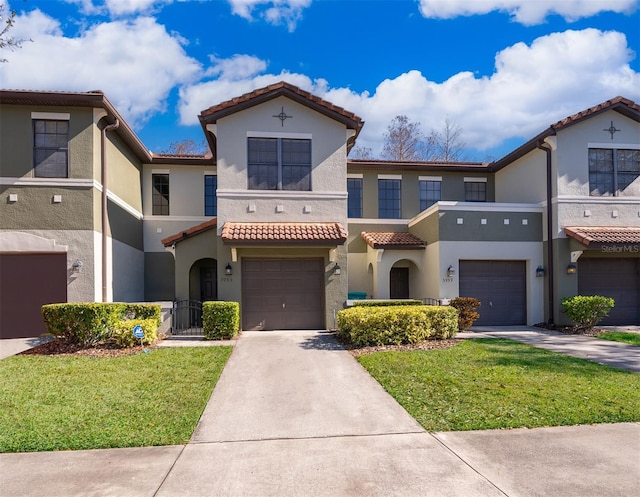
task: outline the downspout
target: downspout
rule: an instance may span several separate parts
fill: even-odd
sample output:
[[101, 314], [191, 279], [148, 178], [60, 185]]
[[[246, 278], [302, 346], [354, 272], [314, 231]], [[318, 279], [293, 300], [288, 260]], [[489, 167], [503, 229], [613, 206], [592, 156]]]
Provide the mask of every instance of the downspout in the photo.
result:
[[107, 270], [107, 236], [108, 214], [107, 209], [108, 205], [107, 200], [107, 165], [106, 142], [106, 136], [107, 132], [117, 129], [121, 123], [116, 117], [114, 123], [104, 127], [101, 132], [101, 175], [102, 193], [101, 197], [102, 201], [101, 212], [102, 236], [102, 302], [108, 302]]
[[548, 303], [549, 313], [548, 324], [553, 325], [555, 312], [554, 283], [554, 260], [553, 237], [552, 188], [552, 149], [545, 143], [541, 141], [537, 145], [538, 149], [545, 151], [546, 155], [546, 177], [547, 181], [546, 190], [546, 199], [547, 207], [546, 211], [547, 229], [547, 252], [548, 278], [547, 282], [548, 286]]

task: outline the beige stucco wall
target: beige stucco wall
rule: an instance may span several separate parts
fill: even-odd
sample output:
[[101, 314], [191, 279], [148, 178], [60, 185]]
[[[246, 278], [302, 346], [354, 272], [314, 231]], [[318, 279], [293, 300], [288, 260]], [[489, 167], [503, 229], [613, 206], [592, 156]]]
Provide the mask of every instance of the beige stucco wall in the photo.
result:
[[525, 156], [513, 162], [507, 167], [502, 169], [495, 174], [495, 198], [496, 202], [537, 203], [546, 201], [546, 152], [539, 150], [534, 150]]

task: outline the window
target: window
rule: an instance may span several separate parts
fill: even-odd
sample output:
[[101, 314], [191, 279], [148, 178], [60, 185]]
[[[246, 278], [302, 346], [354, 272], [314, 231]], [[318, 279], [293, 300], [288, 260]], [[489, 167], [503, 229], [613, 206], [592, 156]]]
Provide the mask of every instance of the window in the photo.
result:
[[426, 209], [435, 203], [441, 200], [441, 181], [433, 180], [419, 180], [419, 189], [420, 209], [421, 211]]
[[152, 174], [152, 215], [169, 215], [169, 174]]
[[217, 175], [204, 175], [204, 216], [217, 216], [217, 199], [216, 195], [217, 185]]
[[68, 120], [55, 120], [33, 119], [34, 141], [33, 155], [34, 167], [34, 176], [39, 177], [43, 177], [64, 178], [68, 177], [68, 158], [69, 124]]
[[465, 181], [465, 201], [470, 202], [486, 202], [486, 182]]
[[640, 175], [640, 150], [610, 149], [599, 149], [589, 149], [588, 157], [589, 163], [589, 187], [591, 196], [616, 196], [625, 195], [625, 191]]
[[362, 218], [362, 178], [347, 178], [348, 202], [348, 218]]
[[311, 140], [305, 139], [265, 138], [248, 138], [248, 189], [269, 190], [288, 190], [307, 191], [311, 190]]
[[378, 179], [378, 218], [388, 218], [397, 219], [401, 218], [401, 180], [397, 179]]

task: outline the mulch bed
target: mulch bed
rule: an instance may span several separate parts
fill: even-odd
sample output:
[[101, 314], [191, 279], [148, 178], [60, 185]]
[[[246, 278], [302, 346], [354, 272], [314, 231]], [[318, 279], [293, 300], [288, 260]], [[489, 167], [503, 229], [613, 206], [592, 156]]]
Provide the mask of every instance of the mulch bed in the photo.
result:
[[95, 347], [84, 349], [82, 345], [70, 343], [59, 340], [54, 340], [24, 351], [17, 355], [46, 355], [69, 356], [81, 356], [97, 358], [117, 357], [137, 354], [154, 347], [154, 345], [148, 346], [137, 346], [130, 348], [118, 348], [113, 345], [107, 344], [101, 344]]
[[609, 330], [604, 330], [596, 327], [589, 329], [584, 329], [567, 326], [552, 325], [545, 323], [541, 323], [534, 325], [536, 327], [559, 332], [567, 334], [588, 336], [595, 337], [603, 333], [605, 333]]

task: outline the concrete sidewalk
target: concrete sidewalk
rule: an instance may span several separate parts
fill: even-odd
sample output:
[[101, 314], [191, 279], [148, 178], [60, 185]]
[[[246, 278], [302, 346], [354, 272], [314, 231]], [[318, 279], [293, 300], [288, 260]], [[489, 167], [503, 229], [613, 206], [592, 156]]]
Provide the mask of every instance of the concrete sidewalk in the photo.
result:
[[473, 327], [470, 332], [459, 333], [457, 337], [466, 338], [508, 338], [559, 353], [638, 373], [640, 373], [640, 347], [618, 342], [610, 341], [582, 335], [574, 335], [533, 327], [518, 326], [514, 327]]
[[241, 336], [188, 446], [20, 454], [0, 454], [0, 496], [44, 496], [261, 496], [529, 496], [558, 495], [574, 497], [635, 495], [640, 485], [640, 423], [551, 428], [438, 433], [426, 433], [327, 332], [246, 332]]

